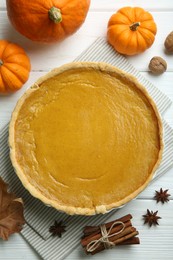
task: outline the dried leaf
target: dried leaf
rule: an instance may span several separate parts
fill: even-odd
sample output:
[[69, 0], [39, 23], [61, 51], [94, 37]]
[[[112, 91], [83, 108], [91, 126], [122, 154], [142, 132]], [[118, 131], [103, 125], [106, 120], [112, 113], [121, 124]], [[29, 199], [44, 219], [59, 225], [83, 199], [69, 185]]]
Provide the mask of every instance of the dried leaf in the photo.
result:
[[25, 222], [25, 221], [23, 213], [23, 202], [21, 198], [16, 198], [15, 194], [11, 193], [10, 194], [7, 190], [8, 185], [3, 181], [1, 177], [0, 178], [0, 237], [4, 240], [8, 240], [8, 237], [12, 234], [17, 232], [18, 234], [22, 229]]

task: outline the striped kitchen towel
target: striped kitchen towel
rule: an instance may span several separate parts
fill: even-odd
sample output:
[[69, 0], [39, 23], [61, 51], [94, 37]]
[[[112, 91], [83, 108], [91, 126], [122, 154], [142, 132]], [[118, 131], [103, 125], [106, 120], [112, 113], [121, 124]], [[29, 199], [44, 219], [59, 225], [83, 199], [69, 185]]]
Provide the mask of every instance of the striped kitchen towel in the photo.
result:
[[[115, 214], [114, 210], [104, 215], [90, 216], [70, 216], [62, 212], [56, 211], [56, 210], [45, 205], [40, 201], [32, 197], [27, 190], [25, 190], [15, 173], [11, 164], [9, 156], [8, 139], [8, 125], [0, 131], [0, 145], [1, 149], [0, 156], [0, 174], [5, 181], [9, 183], [9, 187], [18, 196], [23, 198], [25, 206], [25, 214], [26, 224], [21, 233], [24, 237], [43, 259], [48, 260], [64, 259], [73, 249], [79, 245], [81, 234], [82, 236], [82, 227], [86, 225], [96, 225], [107, 221], [111, 215]], [[104, 61], [120, 68], [136, 76], [141, 83], [145, 86], [157, 105], [161, 114], [165, 111], [171, 103], [170, 99], [161, 92], [140, 74], [125, 58], [114, 51], [111, 46], [109, 46], [103, 38], [99, 38], [82, 54], [74, 61]], [[161, 164], [154, 177], [156, 179], [166, 172], [173, 164], [173, 130], [163, 119], [164, 133], [164, 144], [165, 142], [163, 157]], [[55, 220], [59, 221], [62, 220], [67, 227], [67, 232], [64, 233], [61, 239], [54, 239], [49, 232], [49, 227], [53, 224]]]

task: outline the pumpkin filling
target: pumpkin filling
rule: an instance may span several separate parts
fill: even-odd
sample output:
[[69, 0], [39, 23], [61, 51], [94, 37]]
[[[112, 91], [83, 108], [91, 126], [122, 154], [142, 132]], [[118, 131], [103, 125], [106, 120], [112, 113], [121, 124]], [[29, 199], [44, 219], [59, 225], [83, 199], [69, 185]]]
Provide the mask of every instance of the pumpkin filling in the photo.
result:
[[158, 121], [155, 111], [148, 98], [133, 82], [122, 76], [97, 69], [81, 67], [67, 70], [43, 81], [25, 100], [20, 108], [14, 125], [15, 157], [18, 165], [28, 182], [47, 199], [60, 205], [70, 207], [94, 209], [102, 205], [110, 205], [115, 204], [134, 193], [150, 178], [153, 169], [158, 161], [161, 143]]

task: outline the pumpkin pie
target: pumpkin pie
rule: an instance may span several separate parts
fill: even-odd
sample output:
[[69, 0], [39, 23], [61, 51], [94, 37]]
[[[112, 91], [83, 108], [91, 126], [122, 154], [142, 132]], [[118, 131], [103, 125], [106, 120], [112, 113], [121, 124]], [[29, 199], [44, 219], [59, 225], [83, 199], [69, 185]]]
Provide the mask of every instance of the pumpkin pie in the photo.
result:
[[98, 213], [104, 213], [114, 208], [121, 206], [137, 196], [147, 185], [150, 181], [161, 160], [163, 148], [162, 131], [162, 123], [157, 109], [153, 101], [144, 88], [134, 77], [106, 63], [78, 62], [64, 65], [50, 72], [45, 76], [41, 78], [20, 98], [12, 115], [9, 132], [9, 141], [11, 160], [18, 176], [25, 187], [31, 194], [45, 203], [59, 210], [64, 211], [69, 214], [77, 214], [90, 215]]

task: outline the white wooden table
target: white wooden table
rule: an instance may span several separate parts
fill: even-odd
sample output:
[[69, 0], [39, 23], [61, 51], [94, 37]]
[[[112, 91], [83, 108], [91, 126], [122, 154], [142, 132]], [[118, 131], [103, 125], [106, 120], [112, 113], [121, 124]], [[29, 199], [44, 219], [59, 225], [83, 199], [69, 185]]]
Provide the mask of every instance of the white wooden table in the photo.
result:
[[[5, 0], [0, 0], [0, 38], [9, 40], [17, 43], [24, 47], [31, 59], [32, 69], [29, 80], [21, 90], [12, 95], [4, 97], [0, 96], [0, 129], [10, 120], [11, 113], [18, 99], [27, 88], [39, 77], [51, 69], [73, 60], [94, 41], [97, 37], [106, 35], [106, 29], [108, 20], [112, 13], [121, 7], [126, 6], [140, 6], [146, 9], [152, 13], [157, 24], [158, 30], [155, 42], [151, 48], [142, 54], [127, 59], [146, 77], [173, 100], [173, 55], [166, 55], [164, 51], [164, 40], [167, 34], [173, 30], [173, 0], [159, 0], [155, 1], [147, 0], [143, 1], [139, 0], [91, 0], [91, 6], [86, 21], [78, 32], [60, 44], [55, 44], [50, 46], [33, 43], [17, 33], [12, 27], [7, 19]], [[170, 197], [170, 201], [164, 205], [156, 203], [153, 199], [154, 191], [161, 188], [166, 189], [173, 195], [173, 169], [172, 169], [147, 188], [138, 198], [127, 205], [116, 213], [116, 218], [130, 212], [133, 216], [133, 223], [140, 233], [141, 244], [128, 247], [120, 247], [95, 255], [92, 259], [117, 259], [122, 260], [141, 259], [155, 259], [159, 260], [164, 259], [173, 259], [173, 196]], [[15, 234], [6, 242], [0, 240], [0, 260], [11, 259], [24, 259], [35, 260], [40, 258], [19, 234]], [[160, 76], [153, 76], [148, 71], [148, 64], [150, 59], [156, 55], [161, 56], [167, 61], [168, 67], [167, 72]], [[159, 222], [160, 226], [149, 228], [143, 224], [142, 215], [145, 214], [147, 208], [154, 211], [158, 210], [159, 214], [162, 218]], [[70, 260], [75, 259], [89, 259], [89, 257], [84, 255], [80, 247], [78, 247], [66, 258]], [[165, 118], [173, 127], [173, 106], [165, 113]], [[48, 260], [56, 260], [54, 259], [45, 259]]]

